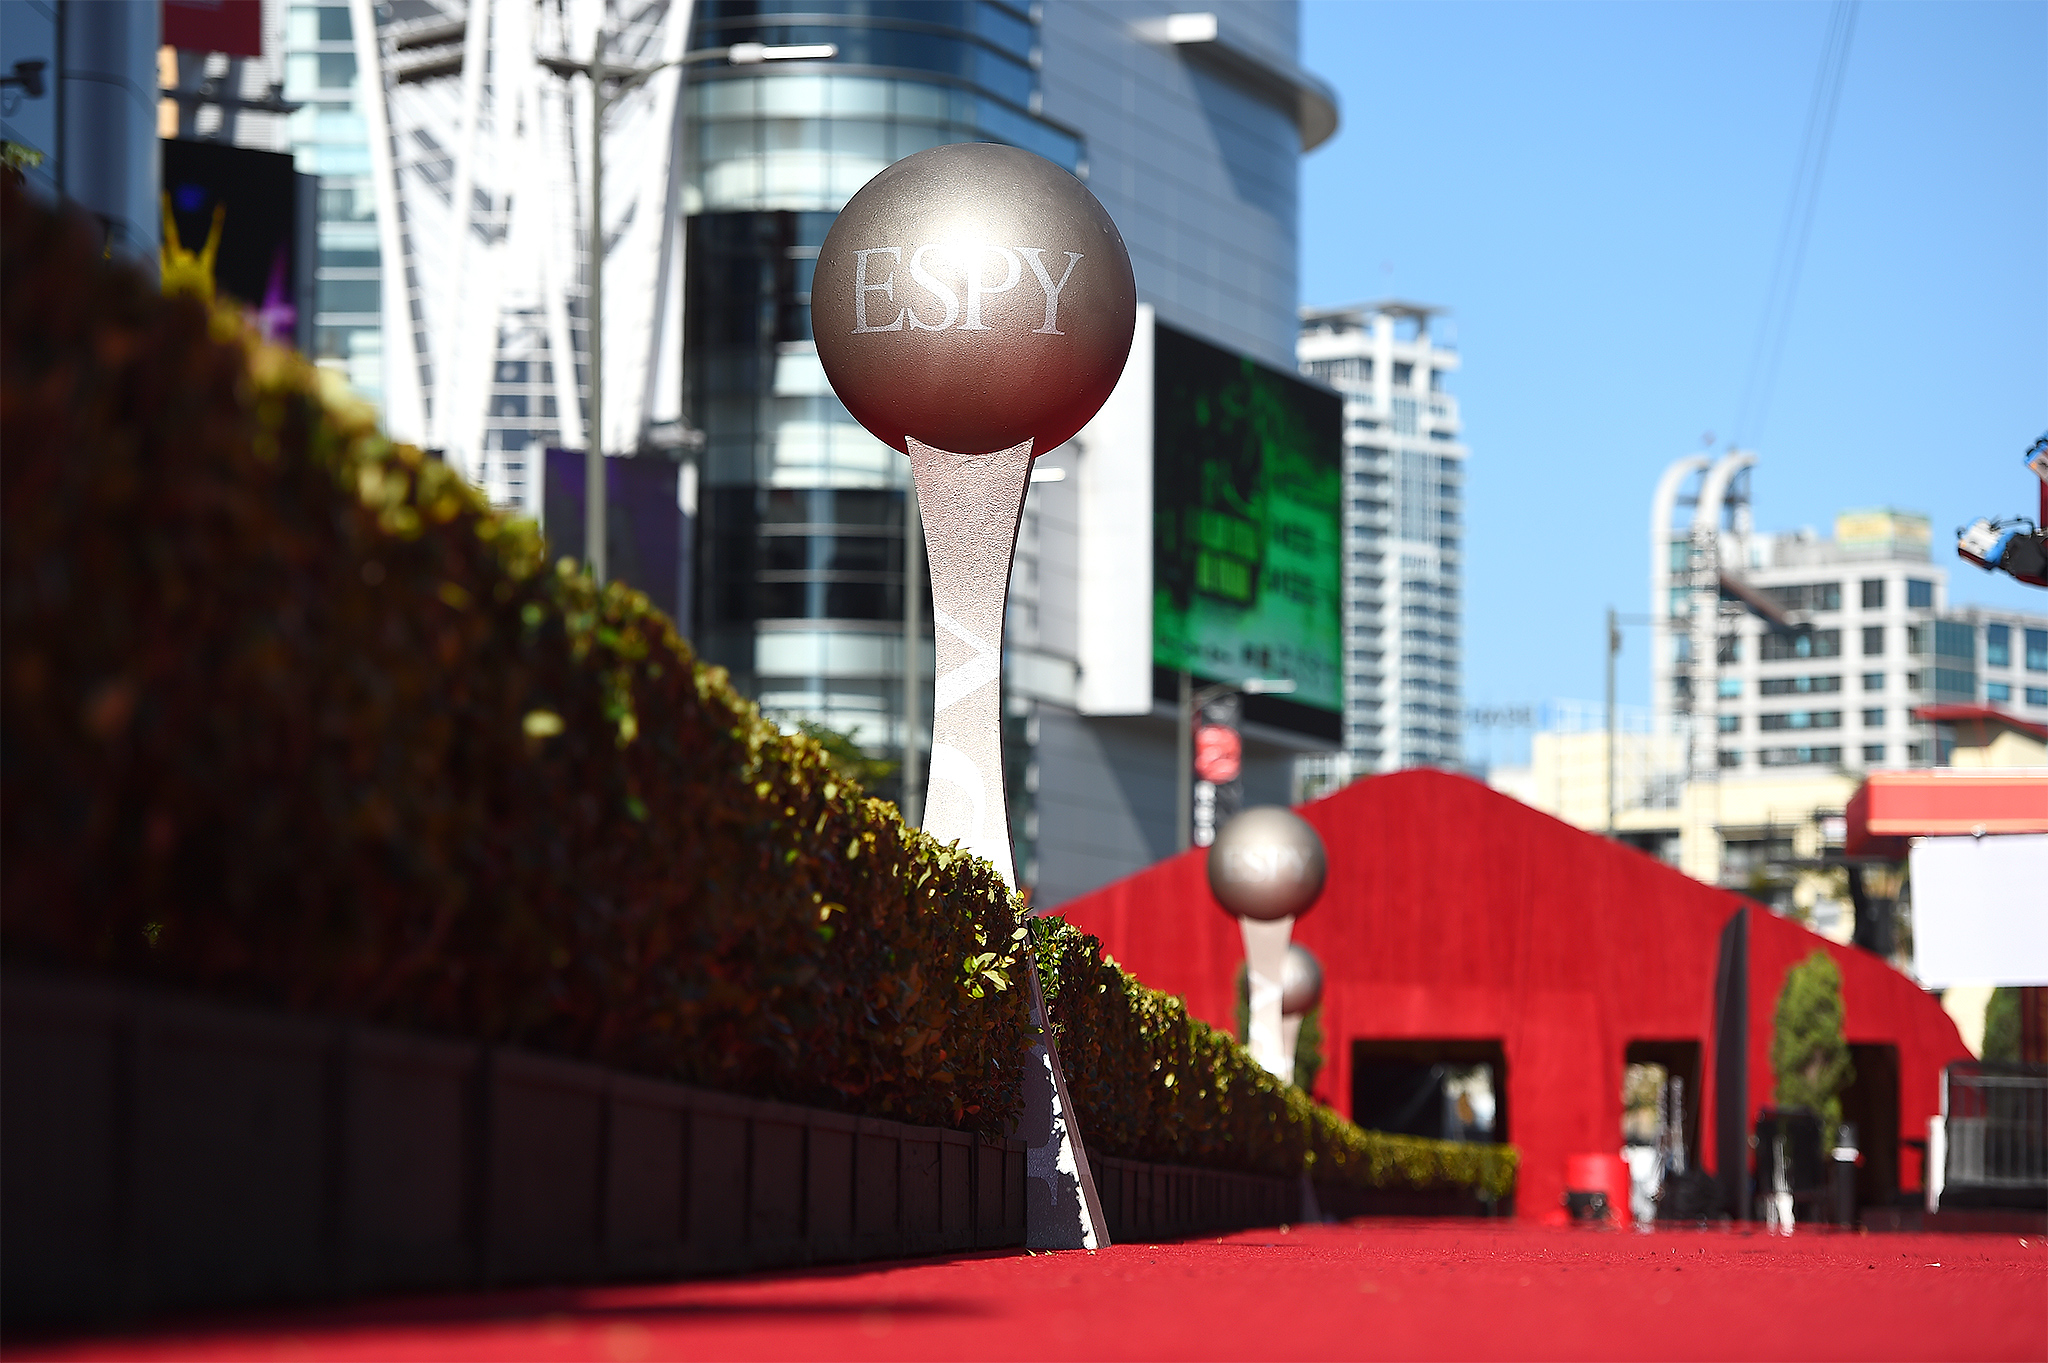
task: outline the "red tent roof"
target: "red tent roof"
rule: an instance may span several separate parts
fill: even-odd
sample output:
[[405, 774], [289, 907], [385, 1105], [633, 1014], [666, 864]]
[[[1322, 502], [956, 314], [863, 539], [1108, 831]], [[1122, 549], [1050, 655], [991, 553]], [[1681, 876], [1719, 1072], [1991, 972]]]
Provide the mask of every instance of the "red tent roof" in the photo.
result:
[[[1320, 959], [1327, 979], [1322, 1015], [1327, 1063], [1318, 1094], [1343, 1112], [1351, 1109], [1352, 1042], [1422, 1039], [1498, 1042], [1504, 1059], [1508, 1137], [1525, 1154], [1518, 1206], [1524, 1214], [1544, 1214], [1558, 1203], [1567, 1155], [1619, 1149], [1623, 1060], [1631, 1042], [1698, 1044], [1704, 1092], [1687, 1099], [1700, 1113], [1700, 1156], [1717, 1168], [1715, 1115], [1719, 1035], [1735, 1039], [1741, 1122], [1770, 1099], [1769, 1041], [1776, 998], [1790, 965], [1819, 949], [1842, 968], [1849, 1040], [1897, 1047], [1901, 1133], [1918, 1137], [1937, 1108], [1939, 1068], [1968, 1054], [1947, 1014], [1910, 980], [1867, 952], [1835, 945], [1730, 893], [1693, 880], [1650, 856], [1574, 828], [1469, 779], [1437, 771], [1416, 770], [1363, 780], [1300, 810], [1326, 842], [1330, 873], [1319, 905], [1299, 920], [1294, 936]], [[1193, 1014], [1233, 1030], [1240, 933], [1207, 890], [1205, 850], [1172, 858], [1054, 910], [1103, 940], [1106, 949], [1145, 983], [1184, 996]], [[1722, 962], [1739, 915], [1742, 966], [1732, 977]]]

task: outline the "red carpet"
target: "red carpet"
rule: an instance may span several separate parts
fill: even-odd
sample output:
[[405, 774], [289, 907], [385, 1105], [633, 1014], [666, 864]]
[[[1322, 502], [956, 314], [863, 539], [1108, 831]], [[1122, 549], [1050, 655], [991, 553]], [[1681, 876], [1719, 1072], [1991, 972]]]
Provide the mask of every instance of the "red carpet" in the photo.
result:
[[178, 1325], [149, 1335], [14, 1343], [6, 1359], [656, 1360], [661, 1359], [1564, 1359], [2048, 1359], [2048, 1251], [2039, 1239], [2004, 1235], [1863, 1235], [1804, 1231], [1788, 1241], [1740, 1231], [1604, 1233], [1506, 1223], [1367, 1223], [1252, 1233], [1189, 1244], [1123, 1245], [1099, 1254], [1009, 1255], [671, 1285], [493, 1293]]

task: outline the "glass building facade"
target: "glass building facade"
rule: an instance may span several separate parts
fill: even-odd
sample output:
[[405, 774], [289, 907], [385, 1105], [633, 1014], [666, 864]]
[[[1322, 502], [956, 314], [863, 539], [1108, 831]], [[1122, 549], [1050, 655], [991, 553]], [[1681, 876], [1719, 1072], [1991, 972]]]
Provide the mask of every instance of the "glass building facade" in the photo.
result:
[[322, 367], [338, 371], [367, 399], [381, 404], [383, 393], [382, 281], [375, 198], [370, 177], [370, 155], [350, 12], [345, 4], [289, 4], [284, 23], [284, 97], [302, 106], [286, 118], [286, 137], [300, 172], [320, 177], [317, 199], [317, 254], [314, 293], [313, 359]]
[[[866, 181], [895, 160], [947, 142], [991, 141], [1021, 146], [1085, 175], [1080, 137], [1038, 115], [1038, 28], [1029, 10], [992, 0], [854, 4], [821, 16], [818, 6], [743, 0], [706, 0], [697, 10], [689, 47], [702, 54], [739, 44], [836, 46], [833, 60], [694, 65], [688, 92], [686, 376], [689, 415], [704, 433], [692, 631], [701, 651], [780, 722], [813, 720], [848, 735], [874, 756], [900, 762], [907, 740], [903, 703], [908, 461], [855, 423], [825, 382], [810, 331], [809, 291], [817, 253], [837, 211]], [[928, 604], [917, 653], [928, 678], [931, 648]], [[893, 780], [876, 793], [895, 796]]]

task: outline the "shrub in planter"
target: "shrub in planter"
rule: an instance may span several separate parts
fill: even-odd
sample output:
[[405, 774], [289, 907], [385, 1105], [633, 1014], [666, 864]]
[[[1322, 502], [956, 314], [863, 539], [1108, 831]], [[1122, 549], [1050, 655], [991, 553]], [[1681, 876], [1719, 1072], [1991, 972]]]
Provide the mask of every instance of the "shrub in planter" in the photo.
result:
[[1289, 1176], [1305, 1170], [1325, 1186], [1382, 1189], [1468, 1188], [1496, 1199], [1512, 1190], [1518, 1158], [1513, 1147], [1433, 1140], [1362, 1130], [1264, 1070], [1231, 1038], [1189, 1015], [1183, 1001], [1142, 985], [1102, 953], [1100, 941], [1055, 918], [1032, 922], [1039, 970], [1082, 1136], [1091, 1150], [1131, 1158]]
[[997, 1133], [1015, 1112], [1028, 1020], [1024, 991], [1007, 988], [1019, 933], [1012, 899], [985, 863], [931, 843], [839, 774], [810, 740], [782, 735], [705, 666], [641, 594], [550, 564], [533, 525], [497, 515], [451, 470], [379, 435], [370, 411], [293, 353], [261, 344], [238, 314], [191, 297], [162, 297], [140, 276], [102, 258], [89, 225], [30, 202], [12, 176], [0, 190], [0, 569], [0, 940], [10, 961], [113, 973], [267, 1003], [526, 1045], [734, 1091]]

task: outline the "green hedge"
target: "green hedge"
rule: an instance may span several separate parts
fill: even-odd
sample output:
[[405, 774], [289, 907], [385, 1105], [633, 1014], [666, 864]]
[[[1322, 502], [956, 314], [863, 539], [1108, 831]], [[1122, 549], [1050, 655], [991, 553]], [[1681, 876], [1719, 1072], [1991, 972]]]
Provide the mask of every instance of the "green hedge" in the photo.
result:
[[136, 274], [103, 261], [88, 224], [40, 209], [9, 178], [0, 210], [0, 473], [6, 532], [0, 539], [0, 940], [10, 961], [107, 971], [246, 999], [527, 1045], [729, 1090], [998, 1133], [1017, 1110], [1029, 991], [1005, 987], [1019, 931], [1012, 899], [986, 864], [932, 843], [833, 773], [815, 743], [781, 734], [707, 668], [640, 594], [549, 566], [532, 525], [496, 516], [454, 472], [378, 435], [371, 413], [295, 355], [253, 341], [238, 314], [159, 294]]
[[1231, 1037], [1190, 1016], [1182, 999], [1146, 988], [1102, 953], [1101, 942], [1052, 916], [1032, 922], [1038, 967], [1080, 1129], [1090, 1151], [1138, 1159], [1288, 1175], [1307, 1169], [1318, 1183], [1333, 1188], [1384, 1189], [1472, 1188], [1497, 1198], [1513, 1190], [1518, 1154], [1512, 1147], [1440, 1141], [1362, 1130], [1265, 1071]]
[[[988, 863], [933, 843], [837, 773], [817, 743], [777, 732], [636, 593], [548, 563], [532, 525], [496, 515], [450, 470], [378, 435], [370, 412], [294, 354], [256, 342], [237, 313], [171, 297], [102, 258], [90, 225], [39, 209], [0, 175], [0, 946], [10, 962], [105, 972], [259, 1002], [536, 1047], [711, 1087], [997, 1134], [1019, 1113], [1028, 991], [1010, 987], [1025, 929]], [[1104, 961], [1094, 940], [1042, 919], [1041, 966], [1084, 1137], [1104, 1153], [1395, 1187], [1510, 1183], [1513, 1153], [1362, 1133], [1264, 1074], [1235, 1044]]]

